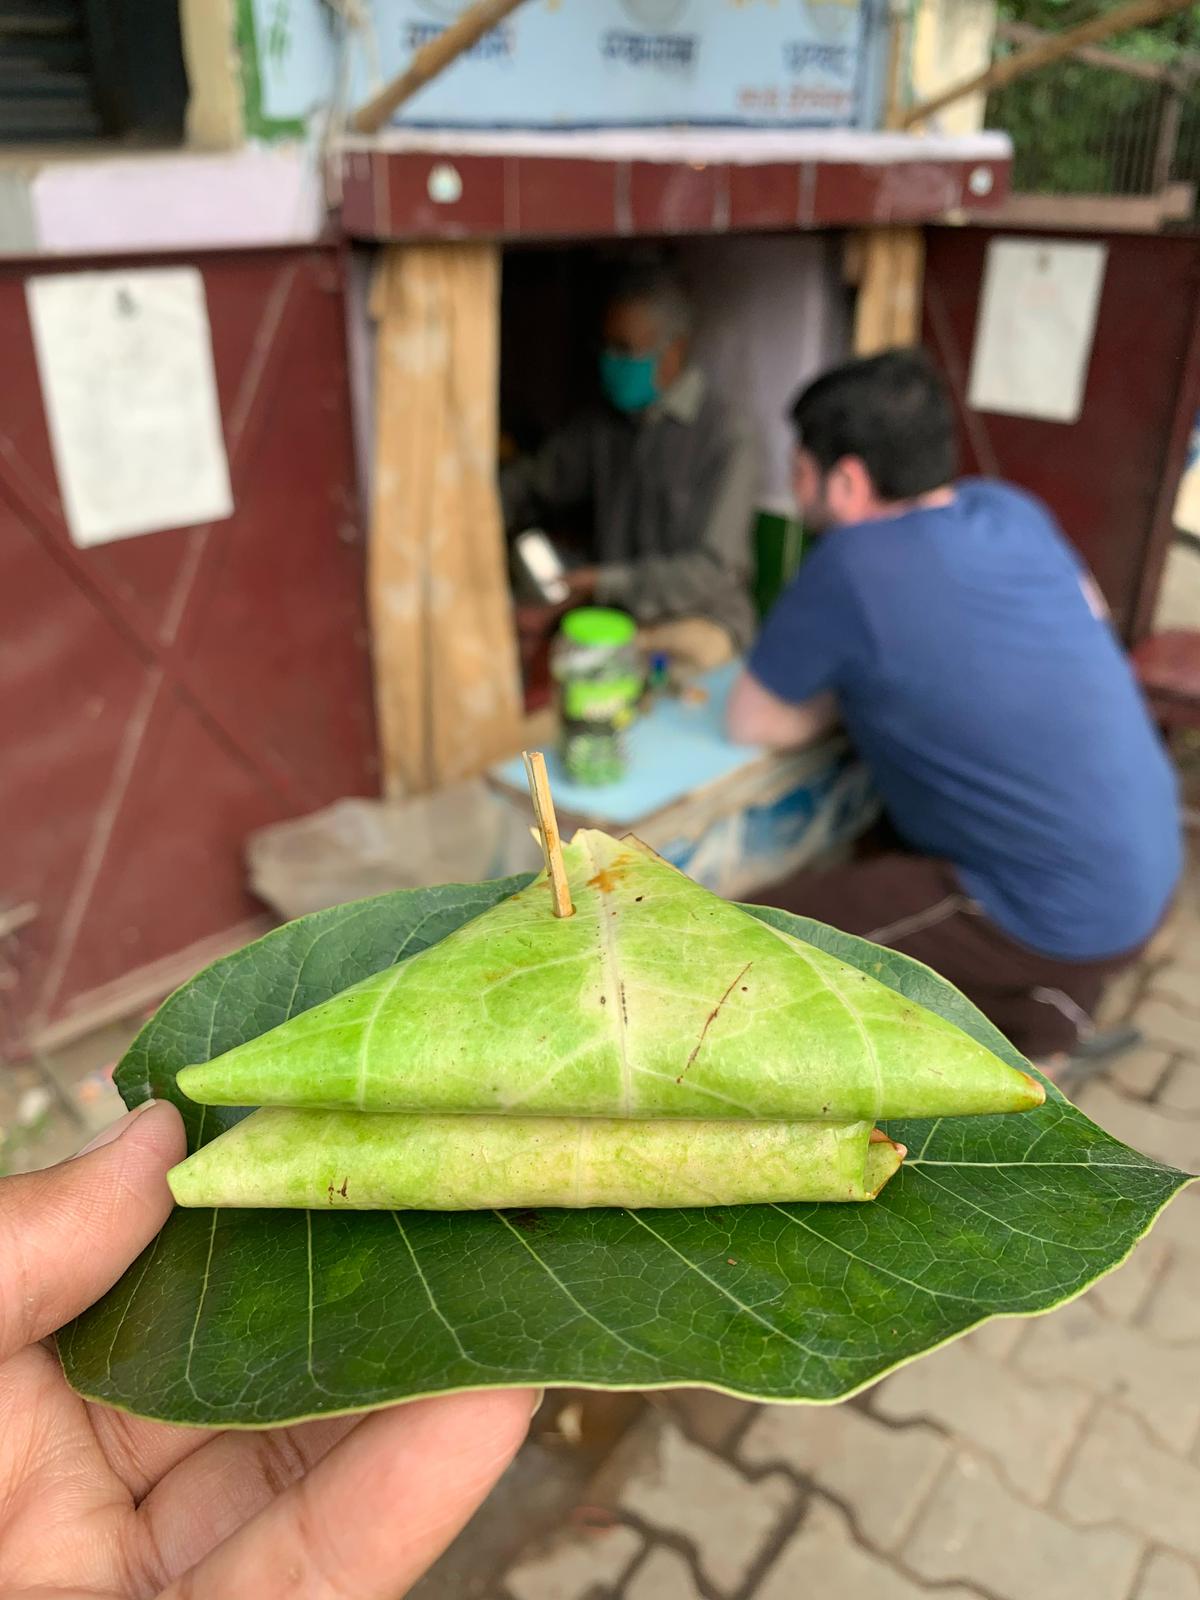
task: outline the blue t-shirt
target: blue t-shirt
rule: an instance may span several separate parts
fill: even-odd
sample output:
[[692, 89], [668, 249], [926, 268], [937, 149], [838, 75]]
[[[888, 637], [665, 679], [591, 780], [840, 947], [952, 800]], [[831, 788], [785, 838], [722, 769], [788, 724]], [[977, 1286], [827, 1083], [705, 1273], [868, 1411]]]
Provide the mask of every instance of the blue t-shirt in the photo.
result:
[[958, 483], [952, 504], [833, 530], [822, 538], [769, 616], [748, 660], [752, 676], [778, 697], [796, 704], [826, 690], [835, 691], [848, 733], [869, 766], [895, 828], [913, 849], [952, 862], [964, 887], [1003, 931], [1035, 951], [1065, 960], [1095, 960], [1132, 949], [1154, 931], [1181, 871], [1181, 838], [1175, 776], [1109, 624], [1096, 617], [1081, 584], [1084, 568], [1041, 502], [1010, 486], [984, 479]]

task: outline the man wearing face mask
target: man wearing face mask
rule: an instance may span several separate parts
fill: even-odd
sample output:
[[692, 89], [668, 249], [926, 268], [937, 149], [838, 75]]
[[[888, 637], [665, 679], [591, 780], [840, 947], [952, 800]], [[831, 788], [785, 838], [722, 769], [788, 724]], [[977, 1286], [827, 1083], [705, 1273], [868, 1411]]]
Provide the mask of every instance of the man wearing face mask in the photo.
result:
[[[683, 664], [701, 668], [716, 666], [750, 643], [754, 616], [748, 592], [749, 539], [757, 485], [757, 458], [748, 429], [734, 419], [690, 357], [691, 305], [679, 284], [663, 269], [642, 269], [625, 274], [615, 285], [605, 312], [600, 368], [604, 404], [580, 416], [550, 437], [535, 458], [514, 462], [502, 471], [500, 488], [506, 526], [510, 533], [583, 513], [590, 528], [589, 563], [567, 574], [571, 605], [594, 603], [625, 608], [638, 620], [646, 648], [665, 651]], [[549, 627], [558, 610], [548, 607], [538, 621]]]
[[824, 872], [806, 871], [753, 896], [893, 947], [928, 964], [965, 992], [1027, 1056], [1049, 1065], [1085, 1037], [1105, 980], [1135, 957], [1163, 918], [1181, 869], [1181, 833], [1174, 776], [1089, 573], [1042, 504], [1012, 485], [981, 479], [955, 481], [954, 418], [942, 381], [918, 351], [893, 351], [829, 371], [800, 394], [794, 404], [796, 497], [806, 526], [822, 536], [766, 622], [731, 696], [727, 723], [734, 739], [780, 747], [804, 746], [840, 720], [873, 775], [900, 848]]

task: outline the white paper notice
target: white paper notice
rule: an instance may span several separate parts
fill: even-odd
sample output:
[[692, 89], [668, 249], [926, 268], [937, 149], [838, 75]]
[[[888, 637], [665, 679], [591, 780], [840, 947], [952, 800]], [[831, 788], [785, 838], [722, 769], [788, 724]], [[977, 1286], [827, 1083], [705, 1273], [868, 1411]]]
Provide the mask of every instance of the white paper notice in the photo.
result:
[[27, 298], [50, 438], [71, 539], [78, 546], [89, 546], [152, 531], [204, 523], [230, 516], [233, 508], [216, 386], [204, 286], [198, 270], [174, 267], [36, 276], [27, 282]]
[[995, 239], [990, 243], [975, 335], [968, 396], [969, 404], [977, 410], [1070, 423], [1080, 416], [1107, 253], [1104, 245], [1070, 241], [1011, 239]]

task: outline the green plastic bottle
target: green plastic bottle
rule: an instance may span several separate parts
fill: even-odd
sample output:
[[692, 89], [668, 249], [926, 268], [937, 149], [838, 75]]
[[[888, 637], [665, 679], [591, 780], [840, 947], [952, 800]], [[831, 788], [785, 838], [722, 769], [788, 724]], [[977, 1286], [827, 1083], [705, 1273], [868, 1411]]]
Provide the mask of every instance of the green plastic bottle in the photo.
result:
[[581, 785], [596, 786], [614, 783], [625, 775], [628, 761], [624, 735], [635, 714], [643, 686], [642, 662], [636, 644], [636, 623], [623, 611], [597, 607], [576, 608], [564, 617], [552, 650], [551, 670], [559, 686], [561, 725], [561, 759], [570, 778]]

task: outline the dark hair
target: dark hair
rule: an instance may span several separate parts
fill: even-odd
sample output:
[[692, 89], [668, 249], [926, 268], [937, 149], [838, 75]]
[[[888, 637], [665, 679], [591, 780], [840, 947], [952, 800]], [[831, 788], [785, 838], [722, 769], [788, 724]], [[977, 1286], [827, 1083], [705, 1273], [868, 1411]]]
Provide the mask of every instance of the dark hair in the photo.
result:
[[606, 307], [633, 302], [643, 303], [651, 307], [658, 318], [663, 336], [668, 341], [691, 334], [694, 316], [691, 298], [681, 278], [666, 263], [636, 259], [625, 263], [609, 282], [605, 303]]
[[847, 455], [862, 459], [879, 497], [889, 501], [908, 500], [943, 486], [957, 475], [957, 457], [953, 414], [946, 386], [927, 356], [917, 349], [896, 349], [868, 358], [856, 359], [829, 370], [797, 394], [790, 411], [800, 446], [814, 458], [824, 474]]

